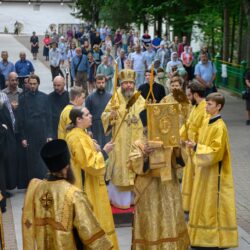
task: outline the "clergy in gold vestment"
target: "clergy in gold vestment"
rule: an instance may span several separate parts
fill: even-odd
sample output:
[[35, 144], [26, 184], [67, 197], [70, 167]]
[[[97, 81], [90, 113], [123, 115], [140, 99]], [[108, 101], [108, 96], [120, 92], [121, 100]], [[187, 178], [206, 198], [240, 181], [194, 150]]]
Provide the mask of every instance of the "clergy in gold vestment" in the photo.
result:
[[41, 155], [50, 171], [47, 180], [33, 179], [30, 183], [25, 198], [22, 219], [23, 250], [70, 250], [91, 249], [95, 250], [112, 249], [112, 244], [98, 222], [92, 210], [91, 204], [83, 191], [72, 185], [73, 177], [69, 164], [70, 158], [66, 142], [63, 140], [55, 140], [48, 143], [42, 148]]
[[[141, 139], [134, 143], [130, 154], [128, 167], [132, 169], [136, 175], [134, 190], [135, 194], [135, 207], [132, 237], [132, 250], [187, 250], [189, 246], [189, 240], [187, 228], [184, 218], [179, 182], [176, 173], [176, 162], [183, 165], [183, 161], [181, 157], [179, 148], [163, 147], [158, 141], [159, 145], [150, 146], [150, 142], [145, 139]], [[141, 119], [145, 121], [147, 119]]]
[[93, 207], [93, 210], [100, 224], [114, 245], [114, 249], [118, 249], [117, 237], [116, 235], [112, 213], [104, 177], [106, 170], [105, 159], [108, 159], [108, 153], [114, 148], [114, 144], [108, 142], [102, 150], [85, 131], [92, 123], [92, 117], [87, 108], [79, 109], [73, 108], [70, 113], [71, 125], [71, 131], [67, 134], [66, 138], [70, 151], [72, 157], [71, 162], [72, 169], [75, 176], [75, 185], [86, 192], [88, 198]]
[[[2, 219], [2, 213], [0, 208], [0, 247], [1, 247], [0, 249], [3, 250], [5, 249], [4, 238], [3, 224]], [[0, 201], [1, 201], [3, 197], [2, 196], [0, 192]]]
[[[187, 95], [189, 99], [193, 106], [191, 112], [187, 121], [186, 126], [184, 124], [180, 130], [181, 138], [184, 142], [188, 139], [197, 143], [200, 128], [202, 125], [206, 116], [206, 102], [204, 98], [205, 93], [205, 89], [200, 83], [194, 82], [187, 87]], [[194, 152], [188, 148], [185, 148], [187, 157], [186, 165], [183, 171], [182, 186], [182, 192], [183, 208], [185, 212], [189, 212], [190, 208], [190, 203], [194, 177], [195, 169]]]
[[206, 109], [211, 118], [206, 120], [201, 128], [197, 144], [193, 142], [187, 142], [187, 145], [195, 150], [196, 166], [195, 175], [190, 210], [189, 233], [191, 245], [195, 247], [213, 248], [229, 248], [238, 246], [238, 236], [236, 216], [235, 199], [232, 171], [230, 149], [227, 128], [219, 113], [223, 106], [225, 101], [221, 93], [214, 93], [207, 96], [207, 104]]
[[[145, 108], [145, 102], [144, 98], [140, 96], [135, 103], [130, 109], [128, 114], [123, 122], [115, 140], [115, 149], [110, 153], [107, 178], [111, 180], [109, 187], [109, 194], [112, 204], [117, 207], [125, 209], [130, 207], [132, 200], [131, 191], [133, 187], [135, 174], [126, 167], [132, 143], [142, 137], [143, 131], [143, 127], [138, 114]], [[109, 101], [102, 115], [102, 119], [104, 130], [106, 134], [110, 132], [112, 133], [112, 138], [116, 134], [119, 126], [126, 111], [126, 106], [129, 100], [133, 95], [135, 91], [135, 81], [136, 75], [134, 71], [129, 69], [120, 71], [119, 78], [121, 82], [121, 86], [118, 90], [116, 96]]]
[[83, 104], [85, 96], [85, 93], [84, 93], [82, 88], [80, 87], [72, 87], [70, 90], [69, 94], [70, 98], [70, 102], [63, 110], [60, 115], [60, 117], [58, 127], [58, 139], [65, 139], [67, 131], [66, 130], [67, 125], [71, 122], [69, 118], [69, 114], [72, 108], [75, 107], [81, 107]]

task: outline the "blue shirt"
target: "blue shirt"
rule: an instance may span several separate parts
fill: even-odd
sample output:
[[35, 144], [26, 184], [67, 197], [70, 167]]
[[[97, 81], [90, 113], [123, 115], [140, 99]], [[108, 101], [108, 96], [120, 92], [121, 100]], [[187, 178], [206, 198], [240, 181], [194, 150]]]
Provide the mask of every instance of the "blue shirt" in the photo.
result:
[[14, 72], [15, 72], [15, 68], [13, 63], [11, 62], [4, 63], [2, 60], [0, 63], [0, 71], [4, 76], [6, 81], [8, 78], [9, 73]]
[[[81, 61], [77, 69], [77, 72], [85, 72], [89, 74], [89, 64], [88, 59], [86, 55], [82, 55]], [[72, 78], [75, 79], [76, 68], [79, 62], [80, 58], [77, 54], [76, 56], [73, 57], [71, 63], [71, 70]]]
[[15, 66], [16, 72], [18, 75], [19, 76], [27, 76], [34, 72], [34, 68], [32, 64], [29, 60], [20, 60], [16, 62]]
[[210, 61], [209, 60], [206, 64], [202, 64], [202, 62], [199, 62], [195, 67], [195, 76], [197, 75], [203, 79], [206, 83], [212, 82], [213, 74], [217, 73], [216, 72], [216, 69], [214, 64]]
[[152, 41], [152, 44], [155, 46], [159, 46], [161, 42], [161, 39], [159, 37], [155, 37]]

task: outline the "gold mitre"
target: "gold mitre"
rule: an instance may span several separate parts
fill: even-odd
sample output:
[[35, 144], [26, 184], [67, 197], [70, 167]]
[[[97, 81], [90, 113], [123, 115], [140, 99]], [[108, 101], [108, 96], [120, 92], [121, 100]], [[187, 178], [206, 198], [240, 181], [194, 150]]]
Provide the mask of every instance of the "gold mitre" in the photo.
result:
[[152, 141], [162, 141], [165, 147], [175, 147], [179, 145], [180, 136], [179, 135], [179, 104], [174, 102], [175, 103], [166, 103], [148, 104], [146, 105], [147, 113], [148, 140]]
[[130, 69], [124, 69], [119, 72], [119, 77], [120, 83], [124, 82], [125, 81], [130, 81], [135, 82], [136, 78], [136, 72], [134, 70]]

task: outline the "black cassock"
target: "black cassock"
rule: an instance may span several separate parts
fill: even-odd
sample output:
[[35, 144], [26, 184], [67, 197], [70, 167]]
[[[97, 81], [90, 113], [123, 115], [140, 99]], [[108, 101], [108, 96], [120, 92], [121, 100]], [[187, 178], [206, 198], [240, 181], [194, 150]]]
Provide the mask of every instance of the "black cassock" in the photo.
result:
[[48, 95], [50, 105], [51, 109], [52, 119], [52, 138], [55, 139], [57, 138], [58, 130], [58, 126], [60, 115], [65, 106], [69, 104], [69, 95], [67, 91], [65, 91], [60, 95], [56, 92], [54, 91]]
[[43, 145], [46, 143], [47, 139], [52, 137], [51, 124], [51, 112], [48, 100], [48, 96], [44, 93], [39, 91], [34, 92], [29, 92], [25, 93], [19, 100], [19, 108], [18, 121], [20, 133], [20, 140], [27, 140], [28, 146], [26, 149], [26, 157], [27, 163], [22, 165], [24, 172], [27, 172], [27, 178], [29, 182], [33, 178], [43, 179], [48, 171], [40, 155], [40, 151]]
[[[165, 90], [163, 86], [162, 85], [155, 82], [154, 82], [153, 86], [153, 90], [154, 96], [156, 100], [157, 103], [159, 103], [163, 97], [165, 97], [166, 93], [165, 95]], [[140, 86], [138, 90], [141, 91], [141, 95], [146, 99], [150, 89], [150, 85], [147, 83], [145, 83], [141, 85]], [[149, 99], [153, 100], [152, 99], [152, 96], [150, 93]]]
[[105, 108], [111, 97], [111, 94], [105, 91], [101, 93], [97, 91], [95, 91], [95, 92], [88, 96], [85, 103], [86, 108], [88, 109], [93, 117], [92, 118], [92, 125], [90, 129], [93, 134], [93, 137], [98, 143], [102, 148], [111, 138], [111, 134], [110, 136], [106, 136], [104, 135], [104, 131], [101, 119], [101, 115], [103, 112]]
[[[13, 189], [16, 187], [17, 183], [17, 172], [16, 149], [16, 143], [14, 131], [12, 122], [10, 114], [8, 109], [4, 104], [0, 104], [0, 189], [4, 197], [5, 197], [6, 193], [6, 188], [9, 189]], [[1, 206], [5, 207], [5, 199], [1, 202]], [[7, 126], [7, 130], [1, 125], [4, 124]]]

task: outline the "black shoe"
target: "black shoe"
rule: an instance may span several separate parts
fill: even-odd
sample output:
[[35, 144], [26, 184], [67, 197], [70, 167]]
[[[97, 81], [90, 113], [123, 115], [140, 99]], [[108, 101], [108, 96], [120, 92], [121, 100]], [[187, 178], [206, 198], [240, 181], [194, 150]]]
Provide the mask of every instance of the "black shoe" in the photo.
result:
[[247, 120], [246, 123], [246, 125], [250, 125], [250, 120]]

